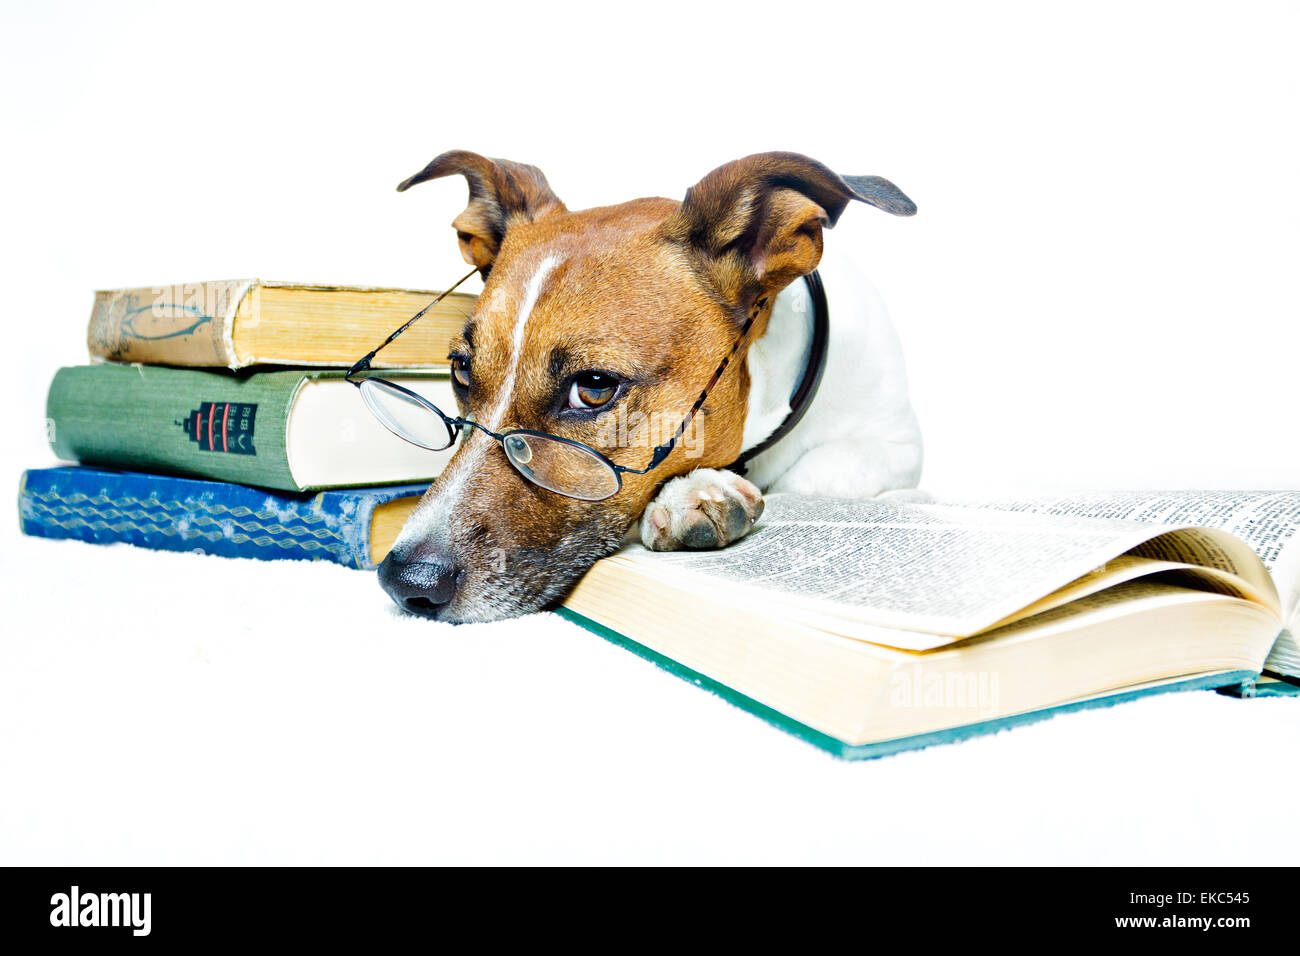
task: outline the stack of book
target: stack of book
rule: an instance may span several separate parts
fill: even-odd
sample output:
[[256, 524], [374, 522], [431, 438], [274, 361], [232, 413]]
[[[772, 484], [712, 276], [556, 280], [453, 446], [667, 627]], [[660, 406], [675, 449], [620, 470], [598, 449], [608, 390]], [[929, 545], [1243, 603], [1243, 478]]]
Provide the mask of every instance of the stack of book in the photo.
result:
[[[59, 369], [49, 389], [45, 428], [57, 458], [79, 464], [24, 472], [20, 492], [20, 522], [27, 534], [245, 557], [323, 559], [365, 569], [381, 561], [419, 497], [452, 452], [431, 452], [402, 441], [374, 420], [344, 371], [437, 296], [435, 292], [239, 280], [98, 292], [87, 329], [91, 364]], [[475, 296], [452, 293], [374, 359], [374, 367], [446, 409], [455, 409], [446, 357], [447, 343], [472, 311]]]

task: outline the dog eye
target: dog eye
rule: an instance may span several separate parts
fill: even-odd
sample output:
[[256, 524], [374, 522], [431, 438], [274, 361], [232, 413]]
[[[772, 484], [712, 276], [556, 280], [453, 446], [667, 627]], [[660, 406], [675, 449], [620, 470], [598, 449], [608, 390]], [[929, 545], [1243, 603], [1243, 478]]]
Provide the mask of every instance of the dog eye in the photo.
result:
[[588, 409], [597, 408], [606, 404], [613, 398], [618, 386], [618, 381], [610, 375], [597, 372], [584, 372], [577, 376], [571, 386], [568, 397], [568, 404], [570, 409]]
[[451, 356], [451, 363], [452, 375], [456, 384], [463, 389], [468, 389], [470, 385], [470, 361], [466, 356]]

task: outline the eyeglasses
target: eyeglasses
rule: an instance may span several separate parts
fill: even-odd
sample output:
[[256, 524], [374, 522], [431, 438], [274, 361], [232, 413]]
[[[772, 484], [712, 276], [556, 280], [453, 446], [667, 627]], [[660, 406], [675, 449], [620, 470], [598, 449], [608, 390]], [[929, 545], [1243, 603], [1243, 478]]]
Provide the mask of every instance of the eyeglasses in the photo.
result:
[[349, 369], [344, 379], [357, 386], [366, 405], [378, 421], [399, 438], [430, 451], [443, 451], [453, 444], [464, 428], [476, 429], [498, 442], [512, 466], [527, 480], [547, 490], [579, 500], [598, 501], [612, 497], [622, 489], [622, 474], [646, 474], [665, 461], [723, 374], [768, 300], [760, 299], [742, 327], [739, 336], [669, 441], [654, 448], [649, 464], [639, 469], [616, 464], [595, 448], [567, 438], [529, 429], [512, 429], [499, 434], [471, 419], [447, 416], [441, 409], [410, 389], [376, 376], [357, 377], [370, 370], [375, 355], [399, 336], [434, 306], [479, 270], [475, 269], [466, 274]]

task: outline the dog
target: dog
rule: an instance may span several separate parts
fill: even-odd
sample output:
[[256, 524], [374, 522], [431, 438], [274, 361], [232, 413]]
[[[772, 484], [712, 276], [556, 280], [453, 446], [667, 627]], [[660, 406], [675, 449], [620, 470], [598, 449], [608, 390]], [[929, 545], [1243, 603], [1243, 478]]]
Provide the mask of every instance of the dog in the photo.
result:
[[[495, 439], [475, 428], [462, 429], [459, 448], [407, 521], [379, 570], [379, 582], [400, 607], [422, 616], [459, 623], [495, 620], [553, 607], [592, 564], [635, 537], [652, 550], [723, 547], [746, 535], [762, 513], [764, 491], [863, 499], [917, 486], [923, 445], [909, 398], [901, 349], [879, 297], [844, 255], [823, 254], [823, 234], [855, 200], [904, 217], [916, 207], [898, 187], [878, 176], [842, 176], [802, 154], [769, 151], [724, 164], [690, 187], [682, 201], [653, 197], [570, 213], [536, 167], [455, 150], [441, 155], [397, 188], [458, 174], [469, 183], [469, 205], [453, 222], [462, 255], [484, 278], [483, 290], [463, 332], [452, 341], [449, 355], [460, 414], [494, 432], [523, 427], [582, 442], [627, 468], [644, 468], [663, 432], [685, 416], [730, 348], [736, 351], [693, 419], [694, 429], [646, 474], [628, 474], [618, 494], [596, 502], [566, 497], [525, 480]], [[770, 436], [790, 413], [791, 392], [809, 350], [805, 275], [821, 274], [830, 313], [829, 343], [817, 398], [790, 432], [748, 462], [745, 477], [727, 467]], [[614, 417], [629, 427], [611, 429]]]

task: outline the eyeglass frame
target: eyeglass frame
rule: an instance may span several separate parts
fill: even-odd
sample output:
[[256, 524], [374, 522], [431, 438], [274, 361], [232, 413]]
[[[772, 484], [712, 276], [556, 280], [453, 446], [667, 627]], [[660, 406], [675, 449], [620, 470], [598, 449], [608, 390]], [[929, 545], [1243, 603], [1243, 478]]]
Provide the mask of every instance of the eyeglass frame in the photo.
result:
[[[732, 346], [668, 442], [654, 447], [650, 463], [639, 469], [615, 463], [600, 451], [584, 443], [549, 433], [528, 429], [511, 429], [499, 434], [476, 421], [459, 416], [452, 418], [431, 402], [412, 390], [391, 381], [374, 375], [359, 379], [353, 377], [372, 369], [371, 362], [380, 351], [392, 342], [448, 295], [479, 271], [476, 267], [439, 295], [372, 350], [351, 366], [343, 379], [360, 389], [364, 381], [377, 381], [387, 388], [401, 393], [415, 403], [435, 413], [447, 427], [450, 441], [441, 451], [452, 446], [459, 436], [461, 427], [469, 426], [479, 430], [499, 443], [511, 464], [520, 470], [504, 447], [505, 439], [513, 435], [529, 435], [574, 446], [594, 456], [609, 468], [615, 477], [616, 487], [610, 494], [596, 499], [582, 498], [549, 488], [520, 472], [526, 480], [548, 491], [578, 500], [597, 501], [607, 500], [622, 491], [622, 474], [646, 475], [666, 460], [724, 373], [756, 319], [768, 302], [767, 296], [759, 298]], [[418, 447], [425, 447], [394, 430], [380, 419], [387, 429], [398, 437]]]

